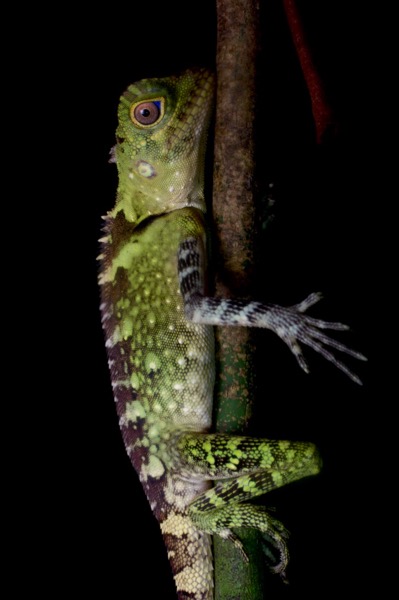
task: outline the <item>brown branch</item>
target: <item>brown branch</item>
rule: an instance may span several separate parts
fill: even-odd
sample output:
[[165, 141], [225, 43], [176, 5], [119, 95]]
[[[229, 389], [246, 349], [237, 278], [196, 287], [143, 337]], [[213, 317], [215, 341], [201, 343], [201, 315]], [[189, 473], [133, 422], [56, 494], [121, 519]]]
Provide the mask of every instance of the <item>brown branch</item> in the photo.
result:
[[[217, 43], [217, 98], [215, 140], [213, 218], [215, 226], [217, 272], [216, 295], [241, 294], [246, 293], [250, 287], [253, 273], [253, 248], [255, 225], [255, 207], [253, 198], [255, 89], [255, 74], [258, 43], [258, 13], [256, 0], [217, 0], [218, 38]], [[217, 378], [216, 400], [217, 410], [215, 416], [216, 430], [232, 433], [242, 432], [247, 428], [253, 394], [252, 353], [248, 330], [244, 328], [217, 328], [216, 335], [219, 371]], [[243, 600], [253, 600], [262, 597], [262, 567], [257, 534], [252, 531], [247, 533], [239, 532], [250, 558], [249, 564], [244, 563], [239, 551], [229, 542], [214, 538], [215, 564], [216, 600], [239, 598]]]

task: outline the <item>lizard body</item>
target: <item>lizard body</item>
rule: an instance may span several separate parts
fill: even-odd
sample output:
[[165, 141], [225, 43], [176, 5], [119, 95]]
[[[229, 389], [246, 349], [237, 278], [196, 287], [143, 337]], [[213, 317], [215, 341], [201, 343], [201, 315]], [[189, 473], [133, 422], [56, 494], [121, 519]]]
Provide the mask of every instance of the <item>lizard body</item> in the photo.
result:
[[311, 319], [303, 312], [319, 298], [315, 294], [294, 307], [286, 308], [254, 302], [213, 298], [206, 296], [206, 245], [205, 204], [203, 188], [205, 143], [213, 102], [213, 77], [207, 70], [186, 71], [179, 77], [143, 80], [129, 87], [121, 99], [116, 144], [112, 156], [118, 167], [119, 181], [116, 205], [107, 215], [100, 259], [101, 310], [115, 400], [125, 446], [161, 528], [180, 600], [210, 600], [214, 597], [210, 533], [229, 539], [241, 549], [241, 543], [230, 528], [255, 527], [268, 536], [280, 551], [281, 559], [275, 570], [282, 573], [287, 561], [284, 527], [261, 507], [252, 505], [244, 501], [307, 475], [317, 474], [321, 459], [312, 443], [277, 441], [211, 433], [213, 388], [215, 376], [213, 325], [237, 325], [265, 327], [275, 331], [289, 346], [303, 368], [307, 370], [298, 342], [310, 345], [358, 382], [358, 378], [333, 356], [327, 346], [364, 358], [323, 334], [324, 328], [345, 329], [343, 325]]

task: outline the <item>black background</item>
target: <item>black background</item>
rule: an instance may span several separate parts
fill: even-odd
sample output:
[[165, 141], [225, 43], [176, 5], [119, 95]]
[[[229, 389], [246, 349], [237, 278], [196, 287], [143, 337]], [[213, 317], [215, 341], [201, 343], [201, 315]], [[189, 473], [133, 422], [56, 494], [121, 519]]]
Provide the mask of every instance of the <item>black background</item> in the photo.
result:
[[[347, 360], [365, 383], [360, 388], [317, 356], [307, 351], [312, 375], [303, 374], [284, 345], [267, 332], [259, 336], [260, 398], [254, 410], [254, 434], [275, 438], [312, 440], [319, 446], [325, 463], [322, 474], [264, 497], [291, 531], [289, 587], [271, 575], [267, 582], [271, 598], [315, 598], [346, 595], [356, 597], [384, 583], [386, 552], [382, 539], [388, 491], [382, 474], [389, 447], [382, 442], [389, 399], [396, 393], [386, 384], [389, 351], [382, 337], [390, 327], [390, 313], [383, 297], [395, 274], [387, 266], [390, 251], [387, 212], [392, 197], [385, 191], [381, 133], [387, 126], [381, 66], [381, 14], [365, 14], [365, 7], [331, 0], [299, 2], [315, 56], [340, 123], [339, 138], [323, 147], [315, 145], [309, 98], [279, 0], [261, 1], [263, 40], [259, 75], [260, 87], [258, 145], [263, 195], [268, 181], [275, 182], [275, 219], [262, 238], [258, 293], [264, 300], [288, 305], [299, 301], [312, 291], [322, 290], [326, 298], [311, 314], [350, 324], [353, 331], [338, 336], [370, 358], [367, 364]], [[43, 190], [40, 208], [35, 209], [31, 241], [32, 269], [28, 292], [40, 298], [40, 316], [31, 315], [32, 338], [42, 345], [32, 344], [28, 359], [35, 365], [33, 379], [40, 422], [28, 439], [38, 438], [38, 448], [22, 464], [23, 504], [34, 532], [23, 537], [18, 556], [34, 567], [29, 578], [30, 589], [56, 596], [67, 592], [93, 598], [104, 594], [112, 598], [174, 598], [174, 589], [159, 530], [124, 450], [114, 409], [99, 315], [96, 260], [102, 215], [113, 206], [116, 186], [116, 166], [108, 164], [108, 152], [114, 142], [118, 98], [128, 84], [140, 78], [171, 74], [194, 65], [214, 66], [215, 16], [213, 2], [207, 1], [194, 5], [175, 0], [165, 3], [123, 2], [83, 9], [69, 6], [46, 16], [45, 35], [33, 32], [34, 55], [29, 56], [19, 75], [29, 74], [40, 114], [24, 132], [42, 141], [33, 197]], [[15, 590], [27, 582], [14, 580]], [[26, 463], [33, 478], [27, 483]]]

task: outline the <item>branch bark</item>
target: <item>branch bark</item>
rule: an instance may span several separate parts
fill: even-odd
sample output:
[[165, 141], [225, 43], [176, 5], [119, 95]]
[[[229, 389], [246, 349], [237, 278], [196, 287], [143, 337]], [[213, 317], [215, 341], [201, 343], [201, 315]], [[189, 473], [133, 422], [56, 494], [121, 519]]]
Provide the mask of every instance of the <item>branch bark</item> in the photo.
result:
[[[216, 294], [221, 296], [246, 294], [250, 291], [254, 270], [253, 253], [255, 230], [254, 179], [254, 159], [255, 78], [257, 51], [259, 46], [258, 11], [256, 0], [217, 0], [217, 93], [214, 170], [213, 215], [216, 245]], [[232, 433], [244, 432], [248, 426], [254, 389], [254, 379], [251, 367], [253, 351], [248, 328], [224, 328], [216, 329], [218, 367], [215, 422], [217, 431]], [[263, 576], [262, 553], [259, 549], [260, 540], [258, 534], [252, 530], [240, 530], [239, 534], [250, 560], [247, 565], [238, 550], [229, 542], [214, 537], [216, 600], [255, 600], [262, 597]]]

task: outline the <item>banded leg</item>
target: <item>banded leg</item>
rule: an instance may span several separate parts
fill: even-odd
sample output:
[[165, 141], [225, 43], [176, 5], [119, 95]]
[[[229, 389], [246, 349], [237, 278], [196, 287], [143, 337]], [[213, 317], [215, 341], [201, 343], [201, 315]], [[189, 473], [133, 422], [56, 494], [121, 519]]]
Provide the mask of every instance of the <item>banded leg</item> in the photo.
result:
[[285, 542], [287, 533], [283, 526], [262, 507], [242, 503], [260, 495], [306, 476], [317, 474], [322, 466], [316, 447], [311, 443], [279, 441], [221, 434], [208, 434], [182, 433], [177, 442], [178, 458], [181, 469], [187, 468], [194, 477], [217, 480], [215, 486], [197, 497], [189, 506], [189, 516], [200, 530], [232, 540], [246, 556], [241, 544], [230, 528], [252, 527], [258, 530], [270, 540], [280, 552], [280, 561], [275, 570], [282, 573], [288, 561], [288, 554]]
[[335, 349], [359, 360], [368, 360], [361, 353], [354, 351], [343, 344], [326, 335], [323, 330], [347, 330], [348, 326], [341, 323], [331, 322], [313, 318], [305, 314], [306, 310], [321, 299], [321, 293], [314, 293], [298, 304], [288, 307], [282, 307], [277, 305], [239, 299], [224, 299], [205, 296], [203, 280], [204, 266], [204, 253], [200, 241], [195, 238], [189, 238], [180, 245], [178, 256], [178, 263], [180, 287], [184, 302], [186, 317], [192, 322], [218, 326], [231, 325], [266, 328], [277, 334], [288, 346], [305, 372], [309, 372], [309, 368], [301, 350], [300, 343], [310, 347], [336, 366], [356, 383], [362, 385], [361, 380], [346, 365], [336, 358], [329, 348]]

